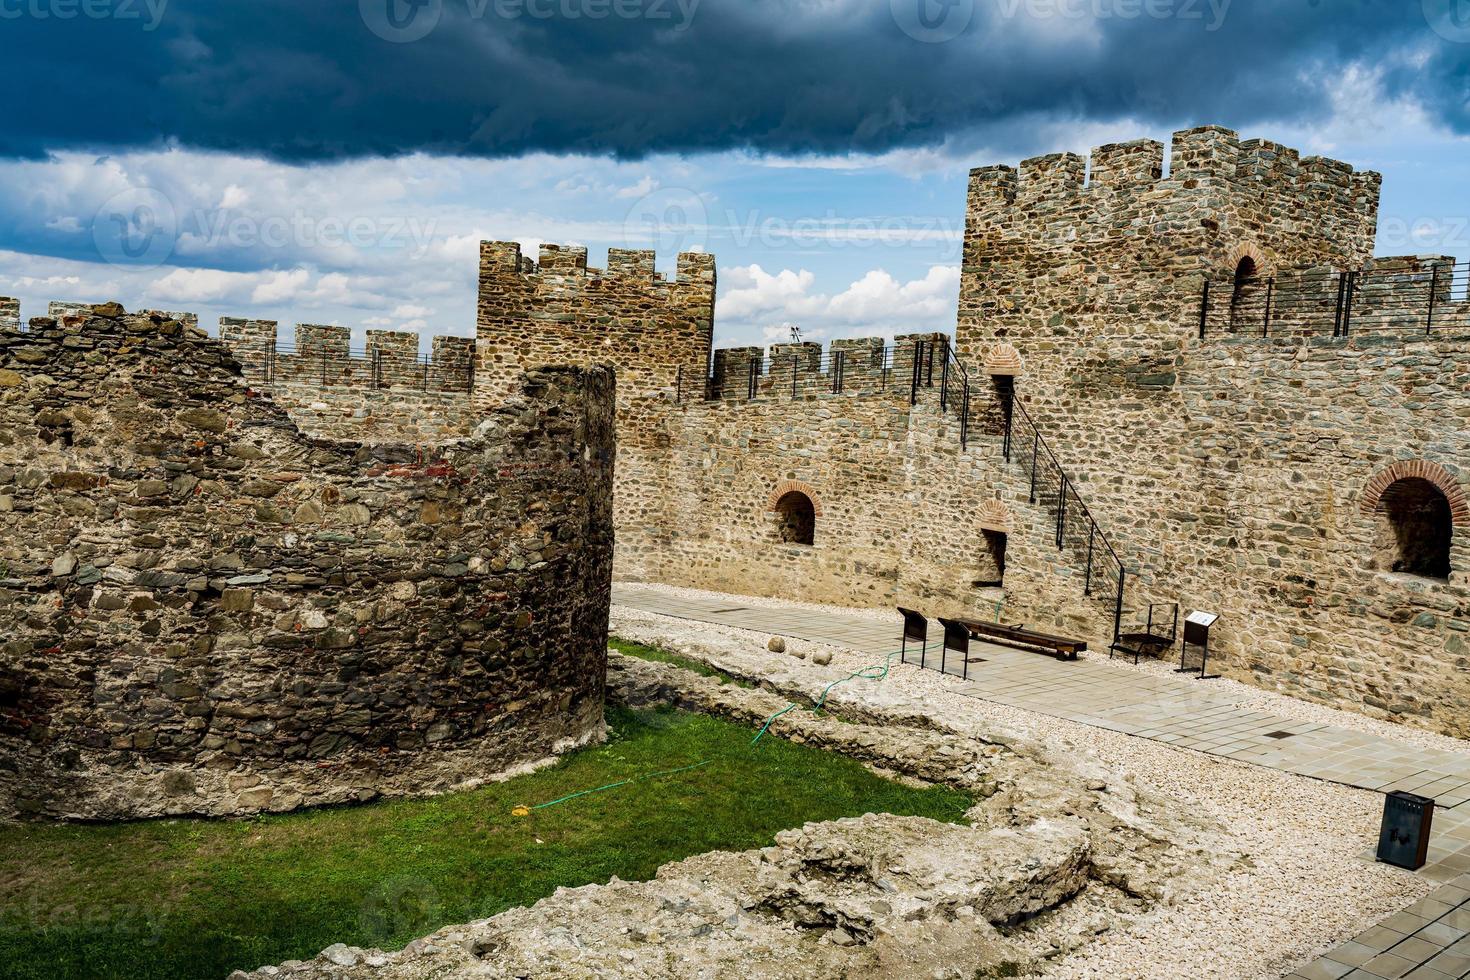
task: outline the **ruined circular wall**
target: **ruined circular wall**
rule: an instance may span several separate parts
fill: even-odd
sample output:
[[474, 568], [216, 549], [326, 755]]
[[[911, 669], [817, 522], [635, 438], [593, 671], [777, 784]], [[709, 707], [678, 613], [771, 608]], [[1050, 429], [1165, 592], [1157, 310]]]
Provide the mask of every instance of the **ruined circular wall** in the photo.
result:
[[189, 813], [223, 815], [441, 791], [487, 778], [601, 735], [611, 558], [612, 376], [606, 369], [539, 370], [467, 440], [435, 449], [331, 443], [305, 438], [279, 408], [246, 387], [224, 347], [172, 321], [100, 307], [97, 316], [33, 321], [31, 333], [0, 333], [0, 816], [113, 819]]

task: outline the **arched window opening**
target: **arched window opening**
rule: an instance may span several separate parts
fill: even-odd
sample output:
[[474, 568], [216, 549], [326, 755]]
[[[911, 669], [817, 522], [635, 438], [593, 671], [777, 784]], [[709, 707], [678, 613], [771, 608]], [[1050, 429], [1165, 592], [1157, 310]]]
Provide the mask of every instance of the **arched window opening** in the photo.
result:
[[1244, 256], [1238, 262], [1234, 275], [1230, 309], [1232, 330], [1236, 328], [1238, 321], [1256, 323], [1264, 314], [1264, 308], [1253, 311], [1252, 306], [1260, 306], [1260, 302], [1257, 298], [1261, 291], [1258, 266], [1252, 257]]
[[1438, 579], [1448, 579], [1450, 572], [1450, 548], [1453, 529], [1451, 507], [1444, 493], [1431, 481], [1417, 477], [1406, 477], [1388, 485], [1379, 499], [1377, 509], [1383, 516], [1378, 542], [1378, 566], [1396, 572]]
[[999, 587], [1003, 584], [1007, 541], [1007, 533], [986, 529], [982, 533], [978, 558], [978, 574], [972, 585], [977, 588]]
[[810, 546], [814, 544], [815, 510], [812, 500], [805, 494], [799, 491], [789, 491], [780, 497], [775, 506], [777, 539], [784, 543]]

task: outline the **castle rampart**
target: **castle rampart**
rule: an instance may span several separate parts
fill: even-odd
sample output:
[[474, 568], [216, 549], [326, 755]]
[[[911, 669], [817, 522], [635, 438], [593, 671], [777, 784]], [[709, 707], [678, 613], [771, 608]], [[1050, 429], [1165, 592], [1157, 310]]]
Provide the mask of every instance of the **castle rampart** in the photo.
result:
[[588, 268], [586, 248], [543, 245], [533, 266], [514, 242], [483, 242], [481, 246], [476, 358], [477, 400], [492, 404], [508, 378], [529, 366], [554, 363], [611, 363], [619, 372], [619, 400], [624, 404], [653, 393], [673, 392], [682, 369], [709, 364], [716, 282], [714, 256], [703, 253], [681, 253], [673, 280], [655, 273], [652, 251], [609, 249], [606, 269]]
[[346, 444], [307, 438], [270, 398], [244, 384], [227, 348], [174, 320], [99, 305], [80, 315], [33, 320], [29, 332], [0, 335], [0, 414], [7, 437], [0, 455], [0, 815], [104, 820], [188, 813], [226, 815], [448, 790], [539, 759], [600, 735], [612, 535], [613, 378], [606, 369], [537, 369], [487, 417], [474, 438], [438, 447]]

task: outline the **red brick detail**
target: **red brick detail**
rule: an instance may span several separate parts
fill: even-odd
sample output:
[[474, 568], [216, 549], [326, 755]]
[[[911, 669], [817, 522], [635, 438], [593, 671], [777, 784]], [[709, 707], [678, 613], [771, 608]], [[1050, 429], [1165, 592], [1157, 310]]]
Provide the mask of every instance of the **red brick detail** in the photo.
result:
[[982, 502], [977, 513], [977, 524], [982, 529], [1005, 533], [1009, 533], [1012, 529], [1012, 515], [1005, 503], [999, 500], [991, 499]]
[[1470, 526], [1470, 504], [1459, 481], [1440, 464], [1424, 460], [1407, 460], [1396, 462], [1375, 474], [1365, 486], [1360, 502], [1360, 510], [1365, 515], [1371, 515], [1377, 512], [1384, 493], [1392, 485], [1400, 480], [1414, 478], [1426, 480], [1435, 486], [1445, 495], [1450, 507], [1453, 524], [1458, 527]]
[[802, 493], [811, 501], [814, 517], [821, 517], [823, 513], [822, 506], [814, 488], [804, 482], [791, 480], [782, 480], [772, 491], [768, 498], [767, 510], [774, 511], [780, 499], [788, 493], [793, 491]]
[[1228, 274], [1233, 276], [1242, 258], [1250, 258], [1254, 264], [1256, 277], [1261, 278], [1270, 275], [1270, 266], [1262, 249], [1253, 242], [1238, 242], [1228, 255], [1226, 270]]
[[1011, 376], [1018, 376], [1023, 373], [1024, 362], [1018, 350], [1009, 343], [1000, 343], [991, 347], [987, 352], [983, 361], [983, 370], [988, 375]]

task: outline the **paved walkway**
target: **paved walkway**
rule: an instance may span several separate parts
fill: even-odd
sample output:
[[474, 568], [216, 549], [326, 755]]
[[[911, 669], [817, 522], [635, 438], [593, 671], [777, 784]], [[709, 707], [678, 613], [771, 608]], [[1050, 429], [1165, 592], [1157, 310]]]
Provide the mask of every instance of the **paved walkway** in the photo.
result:
[[[965, 695], [1252, 764], [1373, 791], [1404, 790], [1436, 798], [1438, 805], [1427, 865], [1420, 874], [1443, 884], [1470, 873], [1470, 754], [1427, 749], [1350, 729], [1300, 721], [1236, 705], [1228, 691], [1189, 677], [1138, 672], [1096, 657], [1064, 662], [1045, 655], [971, 641], [968, 680], [955, 690]], [[850, 648], [881, 657], [899, 648], [900, 618], [887, 625], [861, 616], [796, 608], [740, 605], [739, 597], [692, 598], [645, 586], [615, 584], [613, 603], [641, 610]], [[964, 665], [950, 655], [946, 672], [956, 675]], [[935, 668], [938, 643], [930, 642], [927, 663]]]
[[1470, 975], [1470, 876], [1464, 876], [1435, 890], [1429, 896], [1328, 952], [1325, 956], [1290, 975], [1287, 980], [1395, 980], [1460, 980]]

